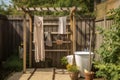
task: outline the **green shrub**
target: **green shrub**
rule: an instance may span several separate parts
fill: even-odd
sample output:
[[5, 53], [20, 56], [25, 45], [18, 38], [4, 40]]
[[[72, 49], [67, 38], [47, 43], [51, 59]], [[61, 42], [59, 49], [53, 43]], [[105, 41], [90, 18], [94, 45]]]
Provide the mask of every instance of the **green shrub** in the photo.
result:
[[62, 57], [61, 60], [61, 64], [66, 66], [68, 63], [67, 58], [66, 57]]
[[104, 63], [98, 63], [100, 64], [96, 64], [95, 67], [99, 69], [99, 70], [96, 75], [97, 76], [103, 77], [108, 80], [120, 80], [120, 65], [116, 65], [112, 63], [106, 63], [102, 64]]
[[22, 59], [21, 61], [17, 55], [11, 55], [3, 65], [4, 68], [8, 70], [15, 71], [21, 71], [22, 69]]
[[103, 77], [108, 80], [120, 80], [120, 7], [114, 10], [110, 10], [112, 11], [110, 12], [112, 15], [114, 23], [109, 29], [99, 29], [103, 37], [103, 41], [100, 47], [97, 51], [97, 52], [100, 56], [101, 57], [101, 61], [97, 62], [95, 62], [95, 66], [98, 70], [96, 74], [97, 74], [97, 76]]

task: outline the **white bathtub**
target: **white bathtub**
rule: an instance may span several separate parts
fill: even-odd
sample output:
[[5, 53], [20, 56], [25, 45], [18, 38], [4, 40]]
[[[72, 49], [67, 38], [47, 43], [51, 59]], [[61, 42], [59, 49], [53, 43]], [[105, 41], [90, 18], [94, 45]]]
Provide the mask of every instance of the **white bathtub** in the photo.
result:
[[[84, 77], [84, 69], [90, 70], [88, 69], [90, 69], [89, 66], [90, 66], [89, 63], [89, 54], [90, 52], [86, 51], [76, 51], [75, 54], [75, 58], [76, 64], [78, 67], [80, 71], [82, 77]], [[68, 55], [67, 57], [69, 65], [70, 64], [72, 64], [73, 60], [73, 55]], [[93, 52], [91, 52], [91, 56], [92, 59], [93, 57]]]

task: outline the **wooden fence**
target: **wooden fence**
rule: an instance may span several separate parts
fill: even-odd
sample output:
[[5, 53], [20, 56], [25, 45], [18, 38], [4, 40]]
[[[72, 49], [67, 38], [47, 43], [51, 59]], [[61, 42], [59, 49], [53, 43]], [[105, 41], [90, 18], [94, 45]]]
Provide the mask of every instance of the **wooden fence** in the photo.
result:
[[[18, 53], [18, 48], [21, 44], [23, 41], [23, 21], [22, 17], [24, 16], [5, 16], [1, 15], [0, 20], [0, 53], [2, 58], [0, 59], [4, 60], [9, 56], [13, 54], [14, 53]], [[29, 36], [29, 30], [28, 32], [29, 28], [27, 31], [27, 32]], [[28, 28], [30, 27], [28, 26], [27, 26]], [[28, 25], [28, 22], [27, 23]]]
[[[97, 30], [97, 27], [103, 27], [104, 29], [109, 29], [111, 25], [114, 23], [112, 19], [107, 19], [105, 20], [105, 19], [102, 19], [102, 20], [96, 20], [95, 25]], [[98, 49], [99, 48], [102, 41], [102, 36], [100, 34], [96, 34], [96, 43], [95, 44], [96, 44], [96, 49]], [[96, 30], [96, 31], [98, 31]]]
[[[55, 66], [60, 67], [60, 59], [64, 56], [69, 55], [67, 54], [72, 54], [71, 49], [72, 51], [72, 40], [71, 42], [70, 37], [72, 33], [72, 32], [70, 28], [70, 21], [71, 20], [67, 19], [67, 28], [68, 34], [66, 34], [62, 35], [64, 41], [62, 45], [57, 45], [55, 41], [55, 37], [59, 34], [57, 33], [58, 27], [58, 17], [45, 17], [44, 20], [44, 32], [51, 32], [53, 42], [53, 46], [51, 47], [45, 46], [46, 52], [46, 62], [42, 62], [38, 64], [35, 64], [34, 57], [32, 58], [33, 60], [33, 66], [44, 67], [51, 66]], [[7, 16], [5, 20], [4, 21], [4, 27], [2, 26], [0, 26], [0, 45], [1, 50], [4, 50], [0, 53], [7, 53], [7, 55], [11, 55], [13, 52], [17, 52], [18, 51], [18, 47], [23, 43], [23, 16]], [[95, 30], [95, 26], [94, 19], [92, 18], [77, 18], [76, 23], [77, 30], [76, 31], [76, 45], [77, 51], [82, 51], [87, 49], [89, 50], [90, 32], [92, 29], [93, 33], [93, 37], [95, 37], [95, 33], [94, 35]], [[27, 18], [27, 55], [28, 57], [29, 49], [29, 21]], [[92, 49], [93, 51], [95, 46], [94, 42], [94, 38], [92, 41]], [[32, 56], [34, 56], [34, 47], [33, 50]], [[0, 25], [3, 23], [1, 21]], [[2, 34], [2, 38], [1, 36]], [[2, 45], [1, 43], [2, 41]]]
[[[109, 29], [112, 24], [114, 23], [113, 19], [102, 19], [100, 20], [96, 20], [95, 22], [96, 30], [95, 31], [97, 32], [97, 27], [101, 27], [105, 29]], [[99, 49], [100, 46], [103, 40], [102, 35], [101, 35], [97, 33], [96, 35], [95, 49], [95, 50]], [[97, 61], [99, 59], [99, 55], [96, 55], [95, 58]]]

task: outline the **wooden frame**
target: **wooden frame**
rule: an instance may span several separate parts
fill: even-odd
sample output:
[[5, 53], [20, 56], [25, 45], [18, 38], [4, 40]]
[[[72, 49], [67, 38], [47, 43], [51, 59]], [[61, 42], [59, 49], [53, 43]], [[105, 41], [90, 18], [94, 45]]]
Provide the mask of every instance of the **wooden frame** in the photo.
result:
[[[35, 8], [30, 7], [32, 8], [25, 8], [21, 7], [21, 8], [16, 7], [17, 10], [19, 11], [23, 11], [25, 16], [24, 17], [23, 21], [24, 31], [24, 37], [23, 35], [24, 39], [23, 44], [24, 49], [23, 56], [23, 71], [25, 74], [26, 70], [26, 46], [27, 48], [26, 43], [26, 13], [29, 17], [30, 23], [30, 36], [29, 34], [30, 39], [29, 46], [30, 44], [29, 48], [30, 48], [29, 52], [30, 50], [29, 55], [29, 67], [33, 66], [32, 65], [32, 58], [31, 60], [32, 56], [32, 18], [30, 14], [28, 13], [32, 11], [37, 11], [41, 12], [45, 11], [49, 11], [56, 12], [54, 11], [58, 12], [56, 11], [60, 12], [63, 11], [61, 12], [66, 11], [70, 12], [70, 18], [71, 16], [70, 21], [71, 26], [70, 26], [72, 31], [73, 31], [71, 38], [71, 39], [73, 42], [72, 48], [73, 50], [72, 49], [73, 55], [76, 49], [76, 33], [75, 35], [76, 31], [75, 32], [76, 28], [75, 25], [76, 27], [75, 18], [75, 11], [80, 11], [81, 9], [82, 8], [72, 7], [49, 7], [41, 8], [43, 7]], [[72, 58], [74, 58], [73, 62], [74, 60], [73, 64], [75, 61], [75, 56]]]
[[76, 50], [76, 24], [75, 15], [75, 11], [78, 9], [76, 7], [72, 7], [70, 14], [70, 17], [71, 29], [73, 32], [73, 36], [71, 38], [73, 42], [72, 48], [73, 50], [72, 49], [73, 55], [73, 65], [76, 65], [75, 58], [75, 54], [74, 53]]
[[27, 53], [26, 49], [26, 45], [27, 47], [26, 42], [26, 14], [24, 14], [23, 21], [23, 27], [24, 25], [23, 30], [23, 36], [24, 34], [23, 39], [23, 47], [24, 49], [23, 54], [23, 71], [25, 74], [26, 70], [26, 51]]
[[[69, 12], [72, 8], [73, 7], [38, 7], [34, 8], [36, 7], [23, 8], [24, 7], [20, 8], [16, 7], [17, 10], [22, 11], [24, 8], [24, 11], [28, 11], [26, 12], [33, 11], [39, 11], [40, 12], [47, 11], [56, 12], [54, 11], [58, 12], [56, 11], [60, 12], [67, 11]], [[81, 9], [82, 8], [76, 7], [76, 11], [80, 11]]]

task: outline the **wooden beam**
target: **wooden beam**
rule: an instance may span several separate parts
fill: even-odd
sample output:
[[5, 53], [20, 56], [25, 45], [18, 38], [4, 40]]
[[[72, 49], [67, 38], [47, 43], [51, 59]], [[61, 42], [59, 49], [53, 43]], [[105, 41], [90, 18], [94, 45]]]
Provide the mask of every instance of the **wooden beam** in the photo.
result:
[[[47, 26], [50, 25], [55, 26], [60, 24], [57, 23], [44, 23], [43, 25]], [[68, 25], [70, 25], [70, 23], [65, 24]]]
[[[71, 50], [63, 49], [47, 49], [44, 51], [49, 52], [59, 52], [57, 51], [62, 52], [66, 52]], [[31, 50], [34, 51], [36, 50]]]
[[29, 24], [30, 28], [29, 26], [30, 33], [30, 37], [29, 35], [30, 38], [29, 43], [29, 67], [32, 67], [32, 17], [33, 16], [29, 15]]
[[73, 53], [73, 15], [70, 11], [70, 26], [71, 34], [70, 38], [71, 42], [71, 53]]
[[70, 51], [66, 49], [60, 50], [62, 49], [58, 50], [58, 49], [51, 50], [47, 49], [49, 50], [46, 49], [45, 51], [57, 52], [59, 51], [60, 52], [65, 52]]
[[[72, 42], [68, 40], [67, 41], [63, 41], [63, 43], [68, 43], [68, 44]], [[51, 42], [54, 43], [56, 43], [56, 41]]]
[[92, 45], [91, 47], [92, 41], [92, 39], [93, 35], [92, 37], [93, 33], [91, 29], [90, 34], [90, 44], [89, 49], [90, 47], [89, 52], [89, 69], [91, 72], [92, 61], [91, 63], [92, 59], [91, 56], [92, 58], [91, 54], [92, 56], [91, 52], [91, 49]]
[[[51, 32], [51, 34], [60, 34], [57, 32]], [[71, 34], [71, 32], [67, 32], [64, 34]]]
[[[71, 43], [71, 41], [69, 39], [69, 33], [68, 35], [69, 30], [69, 26], [67, 24], [67, 32], [66, 30], [67, 34], [67, 43], [66, 41], [67, 45], [67, 49], [69, 49], [69, 43]], [[68, 50], [67, 53], [67, 55], [70, 55], [70, 50]]]
[[[70, 11], [72, 7], [34, 7], [36, 8], [32, 7], [28, 7], [30, 8], [24, 8], [25, 11], [37, 11], [41, 12], [46, 11], [50, 11], [54, 12], [55, 11], [59, 12], [64, 11], [68, 11], [69, 12]], [[78, 7], [77, 6], [76, 11], [80, 11], [81, 9], [82, 8]], [[24, 9], [16, 7], [17, 10], [22, 11]]]
[[75, 56], [74, 52], [76, 51], [76, 26], [75, 15], [76, 7], [72, 7], [71, 12], [71, 17], [70, 15], [71, 19], [70, 18], [71, 22], [71, 26], [73, 34], [73, 36], [71, 37], [73, 41], [73, 46], [72, 44], [73, 49], [72, 47], [73, 51], [72, 49], [73, 55], [73, 65], [76, 65]]
[[75, 13], [73, 13], [73, 54], [76, 50], [76, 22], [75, 17]]
[[23, 21], [23, 49], [24, 47], [23, 54], [23, 73], [26, 73], [26, 45], [27, 47], [26, 42], [26, 14], [24, 14]]

